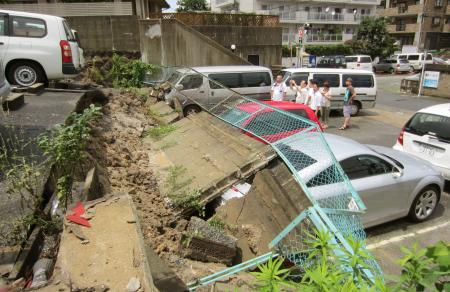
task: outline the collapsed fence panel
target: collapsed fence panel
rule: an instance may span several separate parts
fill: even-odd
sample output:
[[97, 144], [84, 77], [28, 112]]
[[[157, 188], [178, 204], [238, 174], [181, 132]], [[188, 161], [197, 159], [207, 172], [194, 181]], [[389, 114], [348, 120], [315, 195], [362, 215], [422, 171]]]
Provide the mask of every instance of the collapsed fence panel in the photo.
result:
[[[168, 81], [172, 85], [171, 98], [178, 98], [183, 105], [187, 101], [197, 104], [201, 108], [221, 120], [239, 129], [249, 136], [272, 147], [290, 170], [294, 178], [313, 206], [297, 216], [281, 233], [277, 235], [269, 246], [276, 249], [284, 256], [300, 267], [304, 264], [306, 259], [301, 252], [305, 247], [306, 237], [308, 230], [313, 228], [326, 230], [333, 234], [332, 243], [350, 253], [354, 252], [346, 239], [350, 237], [360, 240], [365, 240], [365, 234], [360, 215], [367, 209], [329, 147], [319, 127], [316, 123], [301, 116], [278, 109], [266, 103], [258, 101], [242, 95], [230, 89], [213, 79], [192, 68], [172, 68], [163, 68], [164, 81]], [[196, 88], [184, 89], [180, 82], [193, 76], [201, 76], [204, 83]], [[372, 269], [362, 269], [367, 278], [374, 278], [373, 272], [382, 273], [375, 260], [371, 260], [368, 264]], [[215, 89], [208, 93], [212, 96], [205, 95], [204, 85]], [[335, 249], [337, 255], [340, 249]], [[212, 281], [209, 277], [208, 283]]]

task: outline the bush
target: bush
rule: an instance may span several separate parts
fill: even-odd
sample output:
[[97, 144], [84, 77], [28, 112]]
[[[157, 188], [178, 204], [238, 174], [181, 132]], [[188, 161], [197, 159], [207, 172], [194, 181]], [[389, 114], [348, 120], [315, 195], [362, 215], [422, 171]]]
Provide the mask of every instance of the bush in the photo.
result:
[[150, 64], [145, 63], [140, 60], [136, 59], [131, 60], [123, 56], [117, 55], [119, 54], [114, 54], [112, 58], [112, 66], [109, 72], [106, 77], [107, 81], [111, 82], [114, 87], [119, 88], [141, 87], [141, 84], [144, 78], [147, 73], [154, 73], [158, 68], [157, 66]]
[[351, 55], [353, 52], [351, 46], [344, 44], [338, 44], [336, 45], [306, 45], [305, 50], [308, 53], [312, 55], [320, 56], [333, 55]]

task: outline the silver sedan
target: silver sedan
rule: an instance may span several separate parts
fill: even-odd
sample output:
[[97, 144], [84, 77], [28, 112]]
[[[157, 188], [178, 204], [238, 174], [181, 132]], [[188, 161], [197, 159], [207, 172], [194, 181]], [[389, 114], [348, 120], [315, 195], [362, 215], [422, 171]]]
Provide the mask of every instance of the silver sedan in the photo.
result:
[[[363, 145], [355, 141], [339, 136], [324, 133], [325, 138], [334, 154], [367, 208], [367, 210], [362, 217], [363, 223], [366, 228], [407, 216], [412, 220], [418, 222], [428, 219], [435, 211], [441, 196], [444, 184], [444, 180], [442, 176], [430, 163], [405, 153], [381, 146]], [[306, 150], [291, 144], [292, 150], [301, 152], [309, 157], [310, 161], [318, 161], [299, 171], [299, 175], [307, 180], [312, 195], [318, 200], [327, 198], [327, 194], [336, 194], [338, 186], [334, 184], [310, 184], [321, 180], [316, 178], [326, 176], [330, 164], [320, 159], [313, 149]]]

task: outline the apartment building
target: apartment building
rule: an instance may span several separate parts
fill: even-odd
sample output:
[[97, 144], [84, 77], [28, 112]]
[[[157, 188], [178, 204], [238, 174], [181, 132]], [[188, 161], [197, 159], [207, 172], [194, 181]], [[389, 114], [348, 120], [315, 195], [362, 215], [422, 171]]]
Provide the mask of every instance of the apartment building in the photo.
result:
[[282, 1], [258, 0], [211, 0], [211, 10], [219, 12], [235, 12], [279, 15], [281, 24], [283, 28], [283, 44], [293, 44], [298, 42], [298, 31], [299, 27], [306, 26], [307, 33], [303, 41], [307, 44], [339, 44], [352, 39], [355, 32], [361, 20], [365, 16], [376, 16], [376, 8], [379, 4], [381, 0], [349, 0], [345, 1], [337, 0], [286, 0]]
[[431, 49], [450, 48], [450, 0], [382, 0], [377, 10], [377, 14], [381, 17], [389, 17], [388, 31], [398, 41], [400, 45], [414, 45], [421, 49]]

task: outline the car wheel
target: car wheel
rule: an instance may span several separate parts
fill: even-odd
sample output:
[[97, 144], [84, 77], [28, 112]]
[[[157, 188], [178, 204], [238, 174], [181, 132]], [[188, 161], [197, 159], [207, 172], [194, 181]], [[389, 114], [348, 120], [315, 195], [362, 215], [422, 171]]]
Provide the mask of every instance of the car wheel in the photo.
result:
[[360, 102], [356, 101], [354, 101], [351, 107], [352, 107], [351, 116], [356, 116], [358, 115], [361, 108], [361, 106]]
[[416, 72], [415, 71], [413, 66], [410, 66], [409, 72], [412, 73]]
[[11, 65], [8, 69], [7, 75], [10, 82], [13, 84], [25, 87], [27, 87], [40, 82], [45, 82], [45, 75], [41, 68], [36, 64], [32, 62], [20, 61], [22, 62], [17, 62]]
[[412, 221], [419, 222], [426, 220], [433, 214], [436, 208], [439, 201], [439, 191], [436, 187], [428, 186], [421, 190], [414, 200], [413, 202], [408, 216]]
[[396, 71], [392, 68], [390, 68], [389, 71], [390, 74], [394, 74], [395, 72]]
[[377, 71], [375, 67], [373, 67], [373, 73], [376, 73]]
[[199, 106], [195, 105], [190, 105], [186, 107], [185, 107], [183, 111], [185, 117], [187, 117], [189, 115], [198, 113], [202, 110], [201, 109]]

